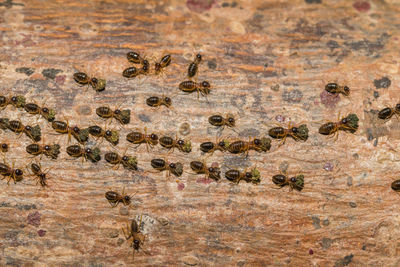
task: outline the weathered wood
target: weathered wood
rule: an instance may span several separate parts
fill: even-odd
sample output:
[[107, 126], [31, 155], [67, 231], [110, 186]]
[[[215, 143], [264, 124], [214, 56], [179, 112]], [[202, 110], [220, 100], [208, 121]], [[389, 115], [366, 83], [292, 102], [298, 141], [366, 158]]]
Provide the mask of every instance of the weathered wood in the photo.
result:
[[[2, 94], [21, 94], [40, 104], [44, 102], [75, 125], [89, 126], [94, 121], [102, 127], [105, 123], [96, 116], [95, 108], [101, 105], [119, 106], [132, 109], [131, 124], [121, 128], [121, 142], [115, 149], [121, 154], [129, 144], [125, 139], [126, 133], [136, 128], [176, 135], [184, 122], [190, 124], [190, 133], [184, 137], [192, 140], [193, 152], [187, 155], [176, 150], [170, 154], [158, 147], [147, 154], [146, 146], [128, 147], [128, 153], [138, 156], [140, 171], [114, 170], [102, 161], [96, 165], [71, 159], [66, 153], [67, 137], [54, 136], [50, 126], [42, 119], [38, 120], [47, 143], [60, 142], [62, 152], [57, 162], [42, 157], [42, 168], [51, 168], [48, 174], [50, 189], [40, 189], [31, 176], [16, 185], [1, 181], [0, 204], [0, 265], [100, 266], [132, 264], [158, 266], [211, 266], [310, 266], [400, 266], [399, 224], [399, 197], [389, 186], [398, 176], [399, 122], [394, 118], [385, 124], [376, 120], [377, 110], [397, 102], [399, 63], [396, 58], [399, 42], [398, 22], [400, 5], [395, 1], [335, 1], [313, 0], [279, 1], [225, 1], [201, 0], [175, 1], [30, 1], [5, 0], [0, 4], [1, 53], [0, 72]], [[226, 127], [222, 134], [247, 140], [249, 136], [263, 136], [274, 123], [306, 122], [310, 129], [310, 136], [306, 143], [289, 140], [279, 149], [275, 141], [270, 153], [263, 154], [251, 152], [247, 158], [216, 152], [206, 163], [218, 162], [225, 172], [231, 166], [243, 169], [257, 164], [263, 178], [260, 185], [245, 184], [233, 185], [224, 178], [220, 183], [207, 183], [202, 177], [190, 174], [189, 161], [206, 158], [198, 149], [201, 142], [214, 140], [218, 131], [207, 123], [209, 115], [219, 113], [231, 112], [237, 116], [237, 134]], [[163, 77], [128, 79], [122, 77], [121, 72], [130, 65], [125, 56], [132, 48], [154, 60], [169, 52], [173, 58]], [[204, 59], [199, 68], [198, 81], [208, 80], [214, 87], [207, 101], [178, 91], [178, 84], [185, 79], [186, 68], [197, 52], [201, 52]], [[339, 113], [343, 115], [351, 112], [357, 113], [361, 121], [359, 131], [354, 135], [342, 132], [336, 142], [317, 133], [321, 120], [336, 120]], [[120, 228], [142, 214], [147, 239], [143, 248], [149, 253], [137, 252], [133, 262], [131, 249]], [[10, 131], [1, 131], [1, 141], [10, 142], [10, 151], [6, 155], [6, 162], [23, 168], [31, 160], [24, 147], [32, 142], [24, 136], [18, 139]], [[151, 172], [150, 161], [157, 156], [184, 163], [186, 173], [176, 183], [175, 178]], [[286, 169], [290, 175], [301, 170], [306, 178], [303, 192], [289, 192], [288, 188], [276, 189], [271, 180], [272, 176]], [[107, 79], [106, 91], [99, 93], [77, 85], [71, 76], [78, 70]], [[111, 208], [103, 194], [110, 189], [123, 190], [130, 194], [135, 193], [132, 207]], [[151, 108], [144, 104], [147, 96], [164, 94], [173, 96], [173, 110]], [[346, 84], [351, 88], [350, 97], [334, 98], [323, 92], [327, 82]], [[37, 119], [8, 106], [0, 115], [18, 119], [25, 123], [34, 123]], [[105, 140], [101, 145], [102, 152], [114, 150]]]

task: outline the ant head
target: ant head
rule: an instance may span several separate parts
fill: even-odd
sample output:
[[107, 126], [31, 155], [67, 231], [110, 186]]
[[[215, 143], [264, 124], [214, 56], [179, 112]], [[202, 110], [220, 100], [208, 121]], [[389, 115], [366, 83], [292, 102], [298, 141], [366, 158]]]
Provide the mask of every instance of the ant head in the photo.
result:
[[175, 169], [176, 168], [176, 164], [174, 163], [170, 163], [169, 166], [171, 169]]
[[26, 132], [27, 131], [31, 131], [32, 129], [32, 127], [28, 125], [26, 126], [25, 127]]
[[16, 169], [15, 172], [16, 175], [19, 176], [23, 175], [23, 171], [19, 169]]
[[6, 143], [2, 143], [1, 146], [2, 149], [8, 149], [8, 145]]
[[348, 119], [347, 118], [343, 118], [341, 121], [342, 124], [346, 124], [348, 121]]
[[350, 88], [348, 86], [344, 86], [343, 89], [343, 90], [345, 94], [345, 95], [349, 95], [350, 93]]
[[400, 104], [396, 104], [395, 109], [396, 111], [400, 112]]
[[252, 176], [253, 176], [251, 172], [246, 172], [245, 174], [246, 178], [252, 178]]
[[209, 82], [208, 81], [204, 81], [201, 83], [202, 87], [206, 88], [210, 88], [211, 87]]
[[98, 83], [98, 79], [94, 77], [91, 79], [91, 83], [96, 84]]
[[143, 63], [143, 67], [146, 67], [144, 66], [148, 67], [149, 65], [149, 64], [148, 60], [144, 59], [146, 60], [143, 60], [142, 65]]
[[121, 114], [121, 110], [117, 109], [114, 111], [114, 114], [118, 115]]
[[130, 196], [129, 197], [128, 195], [124, 197], [124, 199], [126, 202], [130, 202], [131, 199]]
[[49, 151], [50, 150], [50, 146], [49, 145], [45, 145], [44, 148], [44, 150]]
[[181, 139], [177, 141], [177, 144], [181, 146], [184, 145], [185, 141], [184, 143], [184, 140], [181, 140]]
[[196, 59], [200, 61], [202, 58], [201, 54], [197, 54], [196, 57]]
[[294, 183], [297, 181], [296, 177], [291, 177], [290, 180], [293, 184]]
[[38, 176], [42, 179], [45, 179], [46, 178], [46, 174], [44, 173], [42, 173]]
[[261, 144], [261, 140], [256, 138], [255, 140], [254, 138], [254, 144], [256, 145], [260, 145]]
[[134, 248], [137, 250], [139, 249], [140, 245], [140, 240], [136, 239], [133, 241]]
[[148, 65], [143, 65], [142, 70], [146, 72], [148, 71]]
[[156, 134], [152, 133], [150, 136], [151, 139], [154, 140], [158, 140], [158, 136]]
[[223, 147], [225, 147], [225, 142], [224, 141], [220, 141], [218, 144], [218, 146]]
[[86, 154], [91, 154], [92, 152], [93, 151], [89, 148], [86, 148], [85, 151]]
[[112, 131], [111, 130], [107, 130], [105, 133], [105, 135], [110, 136], [112, 135]]
[[79, 133], [80, 131], [79, 127], [75, 126], [74, 128], [73, 126], [73, 130], [75, 133]]
[[171, 98], [169, 97], [165, 97], [164, 99], [165, 103], [170, 104], [171, 104]]
[[233, 117], [229, 117], [228, 120], [228, 121], [230, 124], [234, 124], [235, 123], [235, 119]]
[[209, 167], [208, 170], [210, 172], [214, 172], [214, 168], [213, 167]]
[[161, 64], [157, 62], [156, 64], [155, 62], [155, 70], [158, 71], [161, 69]]
[[48, 113], [49, 111], [50, 110], [46, 107], [44, 107], [41, 109], [43, 113]]
[[293, 133], [297, 133], [298, 132], [298, 128], [296, 127], [292, 127], [291, 130]]
[[17, 98], [18, 97], [14, 96], [12, 97], [11, 98], [12, 103], [13, 102], [17, 102]]
[[122, 160], [126, 162], [127, 160], [128, 162], [129, 158], [128, 156], [124, 156], [123, 155]]

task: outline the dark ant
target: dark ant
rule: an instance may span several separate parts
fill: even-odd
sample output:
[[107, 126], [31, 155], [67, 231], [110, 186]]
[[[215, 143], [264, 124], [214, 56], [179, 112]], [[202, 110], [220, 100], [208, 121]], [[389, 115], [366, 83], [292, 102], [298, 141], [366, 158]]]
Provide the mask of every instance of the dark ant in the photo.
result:
[[132, 51], [127, 53], [127, 58], [129, 62], [137, 64], [142, 64], [140, 65], [149, 67], [149, 63], [148, 60], [145, 59], [140, 56], [139, 53]]
[[0, 109], [5, 109], [10, 102], [10, 99], [8, 97], [4, 96], [0, 96]]
[[225, 119], [223, 116], [219, 115], [214, 115], [210, 116], [208, 120], [211, 125], [219, 127], [223, 127], [226, 126], [231, 127], [235, 127], [235, 119], [232, 114], [227, 114]]
[[119, 132], [115, 130], [102, 130], [104, 129], [99, 126], [96, 125], [88, 127], [89, 134], [90, 134], [93, 136], [100, 138], [104, 138], [113, 145], [115, 146], [116, 145], [119, 143]]
[[249, 151], [253, 149], [254, 150], [258, 152], [266, 152], [270, 149], [271, 145], [271, 140], [268, 138], [264, 137], [260, 139], [256, 138], [247, 142], [239, 140], [234, 142], [229, 145], [227, 150], [231, 153], [233, 154], [246, 153], [246, 157], [247, 156]]
[[187, 153], [191, 152], [191, 142], [187, 140], [178, 139], [177, 136], [175, 140], [172, 138], [168, 136], [164, 136], [159, 139], [159, 141], [160, 145], [170, 150], [171, 149], [172, 149], [172, 153], [175, 146], [179, 150], [183, 152]]
[[131, 201], [131, 196], [125, 194], [124, 191], [124, 187], [121, 194], [117, 193], [119, 192], [112, 191], [108, 191], [105, 193], [105, 197], [113, 208], [117, 206], [119, 203], [123, 203], [126, 206], [130, 205]]
[[210, 93], [211, 89], [210, 91], [211, 86], [209, 82], [208, 81], [204, 81], [200, 83], [195, 82], [191, 81], [184, 81], [179, 84], [179, 89], [184, 92], [189, 93], [193, 93], [191, 92], [197, 91], [198, 97], [199, 99], [199, 95], [205, 96]]
[[210, 142], [204, 142], [200, 144], [200, 150], [205, 153], [209, 153], [213, 154], [216, 150], [222, 151], [226, 151], [228, 149], [229, 145], [229, 141], [225, 139], [223, 139], [219, 141], [217, 139], [215, 143], [208, 141]]
[[193, 77], [197, 74], [198, 70], [198, 66], [199, 64], [202, 60], [202, 56], [199, 54], [197, 54], [194, 61], [189, 64], [188, 71], [188, 78], [192, 78]]
[[14, 96], [10, 98], [9, 104], [10, 104], [17, 108], [23, 108], [26, 102], [26, 100], [24, 96]]
[[138, 144], [139, 147], [141, 143], [145, 143], [146, 145], [147, 151], [148, 149], [148, 147], [153, 148], [153, 146], [157, 145], [158, 143], [158, 137], [156, 134], [152, 133], [149, 135], [147, 133], [147, 129], [145, 126], [144, 130], [144, 134], [140, 132], [136, 131], [132, 132], [127, 135], [126, 140], [134, 144]]
[[89, 134], [89, 130], [87, 129], [81, 129], [77, 126], [71, 127], [69, 125], [68, 119], [66, 122], [60, 121], [53, 121], [52, 124], [52, 128], [58, 133], [63, 134], [67, 134], [68, 136], [68, 142], [70, 142], [70, 136], [72, 135], [80, 144], [84, 144], [88, 140]]
[[106, 84], [106, 80], [93, 77], [89, 77], [86, 73], [80, 72], [76, 72], [78, 73], [74, 73], [73, 77], [76, 82], [81, 85], [90, 85], [95, 91], [100, 92], [104, 90], [105, 90]]
[[20, 134], [24, 133], [30, 138], [34, 141], [36, 142], [41, 140], [41, 129], [39, 125], [34, 126], [34, 127], [28, 125], [26, 126], [23, 125], [20, 121], [16, 120], [11, 120], [13, 121], [8, 121], [8, 129], [18, 134]]
[[379, 111], [378, 116], [379, 119], [386, 120], [390, 119], [394, 114], [398, 119], [398, 117], [400, 114], [400, 104], [396, 104], [395, 108], [387, 107]]
[[164, 105], [169, 108], [170, 108], [172, 104], [172, 101], [170, 97], [163, 97], [153, 96], [146, 99], [146, 104], [151, 107], [161, 107], [159, 106]]
[[400, 180], [396, 180], [392, 182], [391, 187], [394, 191], [399, 192], [400, 192]]
[[82, 157], [82, 161], [88, 159], [92, 162], [95, 163], [101, 160], [100, 151], [101, 150], [97, 147], [96, 147], [93, 149], [86, 147], [88, 148], [82, 148], [81, 146], [77, 145], [71, 145], [73, 146], [68, 146], [66, 150], [69, 156], [70, 155], [72, 157], [77, 157], [75, 158]]
[[336, 83], [329, 83], [325, 85], [325, 90], [330, 93], [333, 94], [340, 94], [340, 93], [344, 95], [345, 96], [349, 96], [350, 92], [350, 88], [347, 86], [341, 86]]
[[40, 164], [32, 163], [30, 166], [31, 171], [32, 171], [34, 176], [36, 177], [37, 181], [36, 185], [40, 183], [41, 186], [44, 187], [48, 186], [47, 182], [48, 178], [46, 177], [48, 170], [45, 172], [44, 173], [41, 169], [41, 165]]
[[319, 133], [323, 135], [336, 135], [336, 139], [338, 138], [339, 130], [346, 131], [351, 133], [355, 133], [357, 131], [358, 127], [358, 122], [359, 120], [356, 114], [349, 114], [348, 116], [341, 119], [340, 121], [336, 122], [329, 122], [322, 125], [319, 129]]
[[289, 185], [290, 189], [290, 191], [294, 189], [301, 192], [304, 187], [304, 175], [300, 174], [297, 175], [290, 178], [283, 174], [277, 174], [279, 175], [274, 175], [272, 178], [273, 183], [279, 186], [279, 187], [283, 187], [287, 185]]
[[52, 109], [50, 109], [46, 107], [40, 107], [35, 103], [28, 103], [24, 105], [24, 109], [30, 114], [35, 115], [40, 115], [44, 117], [47, 121], [51, 122], [55, 120], [55, 118], [56, 112]]
[[220, 174], [221, 172], [219, 167], [212, 167], [214, 166], [208, 167], [206, 166], [205, 162], [197, 161], [193, 161], [189, 163], [191, 168], [196, 174], [205, 174], [206, 178], [210, 178], [216, 181], [220, 180]]
[[251, 171], [247, 171], [241, 172], [238, 170], [233, 169], [229, 170], [225, 173], [225, 177], [230, 181], [237, 184], [242, 180], [246, 181], [248, 183], [259, 184], [260, 182], [260, 172], [255, 168], [254, 167]]
[[161, 172], [162, 171], [168, 171], [168, 177], [170, 173], [171, 173], [176, 176], [179, 177], [182, 175], [183, 171], [183, 164], [179, 163], [181, 162], [173, 163], [169, 163], [164, 160], [164, 159], [157, 158], [151, 160], [151, 166], [155, 169]]
[[155, 74], [157, 75], [165, 68], [170, 65], [171, 61], [171, 55], [168, 54], [168, 55], [163, 56], [160, 61], [155, 63]]
[[125, 155], [125, 152], [123, 156], [119, 156], [117, 153], [113, 152], [109, 152], [105, 154], [104, 157], [107, 162], [114, 165], [117, 165], [113, 168], [118, 169], [119, 165], [122, 164], [124, 168], [131, 170], [136, 170], [138, 169], [137, 164], [137, 158], [132, 156]]
[[148, 65], [145, 65], [141, 67], [143, 68], [130, 67], [124, 70], [122, 74], [125, 78], [133, 78], [138, 76], [139, 75], [146, 75], [149, 73], [149, 69], [150, 70]]
[[131, 242], [130, 246], [132, 246], [134, 250], [133, 251], [133, 259], [135, 251], [138, 251], [145, 241], [145, 236], [142, 232], [141, 234], [140, 228], [142, 220], [142, 216], [141, 216], [139, 224], [135, 221], [137, 220], [132, 220], [130, 227], [129, 227], [128, 223], [126, 228], [127, 234], [124, 229], [122, 227], [122, 230], [127, 241], [128, 240], [131, 238], [132, 238], [132, 242]]
[[8, 152], [9, 148], [9, 145], [6, 143], [1, 143], [0, 145], [0, 149], [2, 153], [4, 153]]
[[10, 180], [13, 180], [15, 184], [16, 183], [23, 180], [23, 171], [20, 169], [14, 169], [14, 162], [11, 168], [7, 165], [4, 163], [0, 163], [0, 175], [4, 176], [4, 178], [9, 177], [7, 181], [7, 184], [9, 184]]
[[288, 129], [286, 129], [282, 127], [275, 127], [269, 130], [269, 136], [275, 139], [282, 139], [280, 145], [282, 145], [285, 143], [286, 139], [289, 135], [291, 137], [296, 141], [305, 141], [308, 139], [308, 135], [309, 129], [308, 131], [307, 125], [303, 124], [297, 127], [295, 126], [291, 126], [291, 122], [290, 124], [289, 122]]
[[26, 152], [30, 154], [35, 156], [43, 154], [53, 159], [57, 159], [58, 156], [60, 152], [60, 145], [56, 144], [50, 145], [40, 145], [36, 143], [35, 143], [28, 145], [26, 148]]
[[113, 110], [110, 108], [106, 106], [101, 106], [103, 107], [98, 107], [96, 110], [96, 114], [100, 117], [105, 119], [114, 118], [122, 124], [128, 124], [130, 121], [130, 116], [131, 112], [130, 109], [123, 110], [117, 109]]

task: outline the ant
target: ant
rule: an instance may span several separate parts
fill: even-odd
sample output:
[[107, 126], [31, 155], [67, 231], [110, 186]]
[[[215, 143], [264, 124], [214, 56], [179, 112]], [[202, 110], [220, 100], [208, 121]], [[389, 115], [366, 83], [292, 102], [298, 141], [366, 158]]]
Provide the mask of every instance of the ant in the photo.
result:
[[45, 171], [47, 172], [42, 172], [40, 162], [39, 164], [33, 163], [30, 166], [30, 168], [34, 176], [36, 177], [37, 181], [36, 185], [40, 183], [41, 186], [44, 187], [48, 186], [47, 182], [47, 178], [46, 176], [49, 170]]
[[124, 187], [121, 194], [117, 193], [119, 192], [112, 191], [108, 191], [105, 193], [105, 197], [113, 208], [117, 206], [120, 202], [124, 204], [125, 206], [130, 205], [131, 201], [131, 196], [125, 194], [124, 191]]
[[205, 153], [209, 153], [213, 154], [216, 150], [222, 151], [226, 151], [228, 149], [229, 145], [229, 141], [225, 139], [223, 139], [219, 141], [217, 139], [215, 143], [208, 141], [210, 142], [204, 142], [200, 144], [200, 150]]
[[211, 125], [219, 127], [223, 127], [226, 126], [231, 127], [235, 127], [235, 121], [236, 123], [234, 116], [231, 114], [227, 114], [225, 119], [223, 116], [219, 115], [214, 115], [210, 116], [208, 120]]
[[80, 144], [83, 144], [88, 141], [89, 131], [88, 129], [81, 129], [77, 126], [71, 127], [69, 125], [68, 119], [66, 122], [62, 121], [53, 121], [52, 124], [52, 128], [58, 133], [63, 134], [67, 134], [68, 136], [68, 142], [70, 142], [71, 136], [70, 138], [71, 134]]
[[159, 139], [159, 141], [160, 145], [170, 150], [171, 149], [172, 149], [172, 153], [175, 146], [179, 150], [183, 152], [187, 153], [191, 152], [191, 142], [187, 140], [178, 139], [177, 136], [175, 140], [172, 138], [168, 136], [164, 136]]
[[76, 82], [81, 85], [90, 85], [95, 91], [100, 92], [104, 90], [105, 90], [106, 84], [106, 80], [93, 77], [89, 77], [86, 73], [82, 72], [76, 72], [78, 73], [74, 73], [73, 77]]
[[336, 83], [329, 83], [325, 85], [325, 90], [330, 93], [333, 94], [340, 94], [340, 93], [344, 95], [345, 96], [349, 96], [350, 92], [350, 88], [347, 86], [341, 86]]
[[398, 119], [398, 117], [400, 114], [400, 104], [396, 104], [395, 108], [387, 107], [379, 111], [378, 116], [379, 119], [386, 120], [390, 119], [394, 114]]
[[155, 74], [157, 75], [165, 68], [170, 65], [171, 61], [171, 55], [168, 54], [168, 55], [163, 56], [160, 61], [155, 63]]
[[9, 104], [13, 105], [16, 108], [23, 108], [25, 106], [26, 100], [24, 96], [17, 95], [19, 96], [12, 96], [9, 101]]
[[308, 135], [309, 129], [308, 131], [307, 125], [303, 124], [297, 127], [295, 126], [291, 126], [291, 124], [289, 121], [288, 129], [286, 129], [282, 127], [275, 127], [269, 130], [269, 136], [275, 139], [282, 139], [281, 144], [279, 145], [283, 145], [285, 143], [286, 139], [288, 136], [292, 137], [295, 141], [299, 141], [300, 140], [305, 141], [308, 139]]
[[216, 181], [220, 180], [220, 174], [221, 172], [219, 167], [215, 166], [207, 167], [205, 163], [206, 162], [197, 161], [194, 161], [190, 162], [190, 164], [191, 169], [197, 174], [205, 174], [206, 178], [210, 178]]
[[153, 96], [146, 99], [146, 104], [151, 107], [161, 107], [159, 106], [164, 105], [168, 108], [170, 108], [172, 104], [172, 101], [170, 97], [164, 97], [166, 96], [161, 97], [155, 96]]
[[168, 172], [168, 177], [170, 173], [171, 173], [178, 177], [179, 177], [182, 175], [183, 171], [183, 164], [179, 163], [181, 162], [173, 163], [169, 163], [162, 159], [158, 158], [151, 160], [151, 166], [155, 169], [161, 172], [167, 170]]
[[148, 147], [149, 145], [151, 149], [152, 147], [158, 144], [158, 137], [156, 134], [152, 133], [149, 135], [147, 133], [147, 129], [145, 126], [144, 130], [144, 134], [140, 132], [136, 131], [132, 132], [127, 135], [126, 140], [134, 144], [138, 144], [139, 147], [141, 143], [145, 143], [146, 145], [147, 150], [148, 152]]
[[252, 149], [258, 152], [265, 152], [269, 150], [271, 146], [271, 140], [268, 138], [262, 137], [264, 138], [258, 139], [260, 138], [256, 138], [247, 142], [239, 140], [232, 143], [228, 146], [227, 150], [231, 153], [233, 154], [246, 153], [246, 157], [247, 156], [249, 151]]
[[323, 135], [336, 135], [336, 140], [337, 140], [339, 132], [339, 130], [347, 131], [351, 133], [355, 133], [357, 131], [358, 127], [358, 122], [359, 120], [356, 114], [349, 114], [348, 116], [341, 119], [337, 122], [329, 122], [322, 125], [319, 129], [319, 133]]
[[283, 174], [277, 174], [279, 175], [274, 175], [272, 178], [273, 183], [279, 186], [279, 187], [283, 187], [287, 185], [289, 185], [291, 191], [294, 189], [298, 191], [301, 191], [304, 187], [304, 175], [300, 174], [294, 176], [290, 178]]
[[23, 180], [23, 171], [20, 169], [14, 169], [14, 162], [11, 168], [7, 165], [4, 163], [0, 163], [0, 175], [4, 176], [3, 180], [5, 177], [9, 177], [7, 181], [7, 184], [9, 184], [10, 180], [14, 180], [15, 185], [18, 182]]
[[180, 83], [179, 85], [179, 89], [184, 92], [189, 93], [193, 93], [191, 92], [197, 91], [198, 99], [200, 94], [203, 96], [205, 96], [210, 93], [211, 89], [210, 91], [211, 86], [209, 82], [208, 81], [204, 81], [200, 83], [195, 82], [188, 80], [190, 81], [185, 81]]
[[138, 169], [137, 164], [137, 158], [132, 156], [128, 156], [124, 154], [123, 156], [119, 156], [117, 153], [113, 152], [109, 152], [105, 154], [104, 157], [107, 162], [114, 165], [117, 165], [113, 168], [118, 169], [119, 165], [122, 164], [124, 168], [131, 170], [136, 170]]
[[0, 150], [3, 154], [4, 153], [8, 152], [9, 148], [9, 145], [6, 143], [1, 143], [0, 146]]
[[100, 151], [101, 150], [97, 147], [96, 147], [93, 149], [86, 147], [88, 148], [82, 148], [81, 146], [77, 145], [71, 145], [66, 148], [67, 154], [71, 156], [72, 157], [77, 157], [75, 158], [82, 157], [82, 161], [88, 159], [92, 162], [95, 163], [101, 160]]
[[259, 184], [260, 182], [260, 172], [255, 168], [254, 167], [251, 171], [247, 171], [241, 172], [238, 170], [233, 169], [229, 170], [225, 173], [225, 177], [230, 181], [237, 184], [242, 180], [246, 181], [248, 183]]
[[1, 95], [0, 98], [0, 109], [5, 109], [10, 102], [10, 99], [8, 97]]
[[127, 53], [127, 58], [129, 62], [137, 64], [141, 64], [143, 66], [149, 66], [149, 61], [141, 57], [139, 53], [132, 51]]
[[130, 226], [127, 223], [126, 231], [127, 229], [127, 234], [124, 229], [123, 227], [122, 230], [127, 241], [128, 240], [132, 237], [132, 241], [130, 245], [131, 246], [132, 246], [134, 250], [133, 251], [133, 259], [134, 257], [134, 253], [140, 249], [140, 247], [144, 244], [145, 238], [145, 234], [141, 233], [140, 228], [142, 221], [142, 217], [141, 215], [139, 224], [133, 219]]
[[149, 67], [148, 65], [144, 65], [142, 68], [130, 67], [124, 70], [122, 74], [125, 78], [133, 78], [138, 76], [139, 75], [147, 75], [149, 72]]
[[400, 192], [400, 180], [394, 180], [396, 181], [392, 182], [391, 187], [394, 191], [399, 192]]
[[28, 103], [24, 105], [24, 108], [27, 113], [34, 115], [40, 115], [45, 118], [48, 122], [51, 122], [55, 120], [55, 116], [56, 114], [55, 110], [47, 108], [48, 107], [40, 107], [35, 103]]
[[59, 144], [47, 145], [40, 145], [36, 143], [35, 143], [28, 145], [26, 148], [26, 152], [30, 154], [35, 156], [43, 154], [53, 159], [57, 159], [58, 156], [60, 152], [60, 146]]
[[198, 70], [198, 66], [199, 64], [202, 60], [202, 56], [199, 54], [197, 54], [194, 61], [189, 64], [188, 71], [188, 78], [192, 78], [193, 77], [197, 74]]
[[13, 121], [8, 121], [8, 129], [18, 134], [20, 134], [24, 133], [30, 138], [34, 141], [36, 142], [41, 140], [41, 129], [39, 125], [34, 126], [34, 127], [28, 125], [26, 126], [23, 125], [20, 121], [16, 120], [11, 120]]
[[98, 107], [96, 110], [96, 114], [100, 117], [105, 119], [114, 118], [122, 124], [128, 124], [130, 121], [130, 116], [131, 112], [130, 109], [122, 110], [118, 109], [113, 110], [110, 108], [106, 106], [101, 106], [103, 107]]
[[104, 129], [99, 126], [96, 125], [88, 127], [89, 134], [90, 134], [93, 136], [100, 138], [104, 138], [113, 145], [115, 146], [116, 145], [119, 143], [119, 132], [115, 130], [102, 130]]

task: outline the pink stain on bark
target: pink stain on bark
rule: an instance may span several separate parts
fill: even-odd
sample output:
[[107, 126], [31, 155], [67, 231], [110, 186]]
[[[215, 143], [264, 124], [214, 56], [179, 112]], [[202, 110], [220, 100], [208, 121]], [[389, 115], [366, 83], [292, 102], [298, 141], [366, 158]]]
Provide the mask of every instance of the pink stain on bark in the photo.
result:
[[36, 212], [30, 213], [28, 216], [27, 221], [28, 219], [28, 224], [32, 225], [37, 227], [40, 226], [41, 216], [39, 212], [37, 210]]
[[360, 12], [366, 12], [370, 10], [371, 6], [369, 2], [365, 1], [358, 1], [354, 3], [353, 2], [353, 7]]
[[340, 100], [340, 96], [338, 95], [332, 94], [324, 90], [323, 90], [320, 95], [321, 103], [327, 107], [330, 108], [334, 108], [336, 105]]
[[185, 187], [185, 184], [183, 183], [179, 183], [178, 186], [178, 190], [182, 191]]
[[215, 0], [187, 0], [186, 4], [187, 6], [191, 11], [201, 13], [205, 11], [210, 10], [212, 6], [215, 2]]
[[198, 183], [207, 184], [209, 184], [213, 181], [210, 179], [206, 178], [202, 177], [204, 178], [199, 178], [195, 181]]
[[55, 78], [56, 83], [60, 85], [63, 85], [66, 79], [66, 75], [57, 75]]
[[42, 237], [46, 234], [46, 230], [43, 230], [41, 229], [37, 231], [38, 235], [41, 237]]

